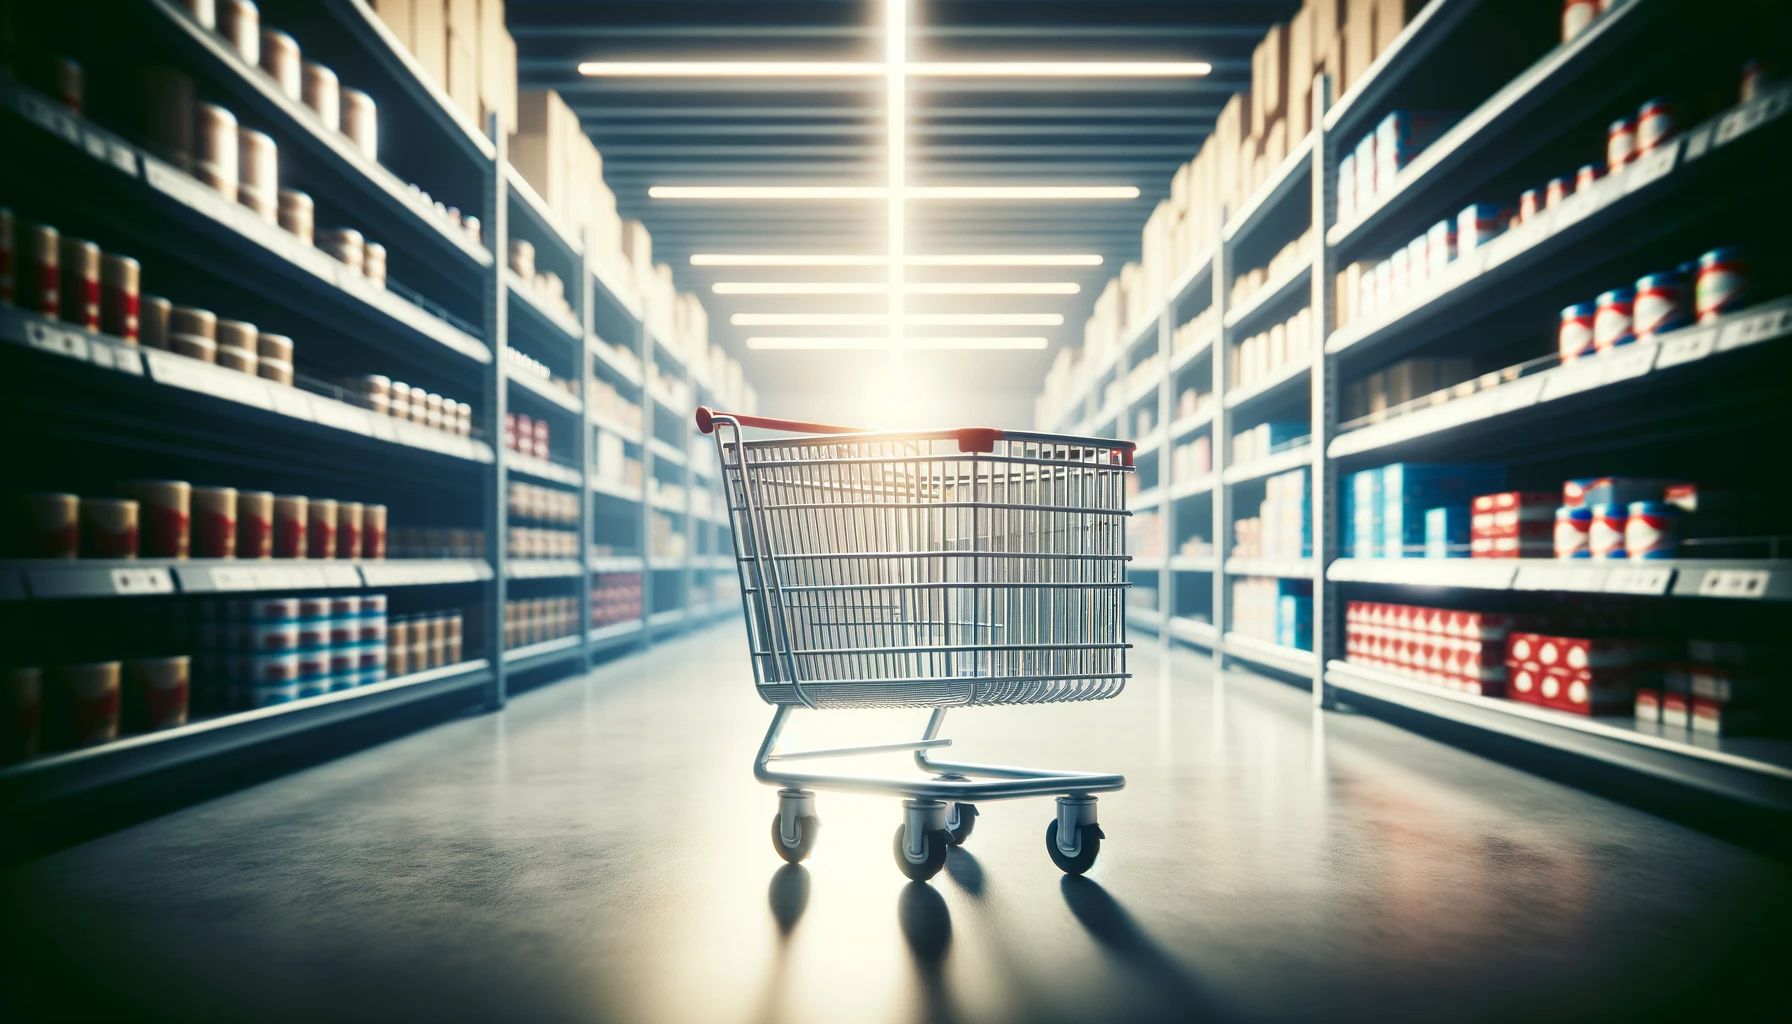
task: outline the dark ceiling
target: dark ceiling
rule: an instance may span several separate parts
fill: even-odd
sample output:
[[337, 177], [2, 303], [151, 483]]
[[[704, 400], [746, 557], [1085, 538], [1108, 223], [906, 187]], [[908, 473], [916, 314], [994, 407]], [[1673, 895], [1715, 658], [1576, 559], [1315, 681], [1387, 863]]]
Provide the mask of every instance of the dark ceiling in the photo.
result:
[[[624, 215], [645, 221], [653, 235], [656, 257], [672, 263], [680, 288], [700, 293], [715, 325], [741, 309], [793, 308], [794, 300], [724, 298], [709, 293], [713, 281], [770, 274], [690, 267], [692, 252], [880, 252], [884, 244], [883, 209], [877, 202], [738, 204], [649, 200], [646, 188], [658, 184], [882, 184], [884, 140], [883, 83], [877, 79], [738, 80], [588, 79], [576, 73], [580, 60], [705, 59], [882, 60], [881, 5], [877, 0], [568, 2], [564, 0], [508, 0], [524, 88], [554, 88], [573, 106], [602, 153], [605, 173]], [[1178, 165], [1194, 154], [1229, 94], [1248, 85], [1250, 53], [1270, 24], [1291, 16], [1297, 0], [1203, 0], [1179, 3], [1042, 0], [912, 0], [910, 60], [1203, 60], [1215, 67], [1209, 78], [1108, 80], [911, 79], [910, 184], [1130, 184], [1144, 193], [1132, 202], [933, 204], [910, 210], [910, 252], [1098, 252], [1108, 259], [1102, 267], [1044, 273], [1044, 278], [1081, 281], [1083, 294], [1067, 298], [1001, 299], [1003, 311], [1062, 311], [1066, 326], [1044, 331], [1053, 341], [1080, 340], [1082, 322], [1101, 285], [1139, 252], [1139, 231]], [[1042, 367], [1048, 356], [1001, 352], [990, 358]], [[840, 278], [841, 272], [805, 271], [805, 279]], [[1009, 272], [1004, 279], [1041, 279], [1041, 272]]]

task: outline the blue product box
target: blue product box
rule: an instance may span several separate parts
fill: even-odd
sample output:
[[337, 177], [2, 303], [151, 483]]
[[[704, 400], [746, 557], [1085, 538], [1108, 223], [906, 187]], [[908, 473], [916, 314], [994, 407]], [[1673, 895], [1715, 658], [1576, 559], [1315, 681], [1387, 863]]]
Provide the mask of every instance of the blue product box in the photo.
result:
[[1380, 468], [1352, 473], [1349, 482], [1350, 527], [1352, 540], [1352, 556], [1358, 558], [1373, 558], [1379, 556], [1381, 533], [1381, 494], [1382, 474]]
[[1424, 554], [1426, 558], [1446, 558], [1469, 557], [1470, 517], [1468, 506], [1451, 505], [1431, 508], [1426, 511], [1425, 520]]
[[1381, 558], [1422, 557], [1425, 545], [1425, 514], [1431, 508], [1452, 505], [1467, 506], [1474, 495], [1496, 491], [1504, 486], [1504, 467], [1482, 464], [1395, 463], [1382, 467], [1381, 493]]
[[1312, 599], [1310, 595], [1298, 594], [1284, 594], [1278, 598], [1276, 609], [1276, 643], [1282, 646], [1310, 650], [1312, 646]]

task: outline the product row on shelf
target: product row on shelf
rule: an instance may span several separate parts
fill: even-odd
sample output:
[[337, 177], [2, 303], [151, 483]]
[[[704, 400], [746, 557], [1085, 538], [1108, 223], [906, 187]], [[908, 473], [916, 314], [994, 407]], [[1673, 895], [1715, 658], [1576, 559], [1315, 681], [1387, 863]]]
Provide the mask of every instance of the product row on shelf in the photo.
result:
[[[0, 56], [0, 118], [16, 151], [0, 170], [0, 372], [17, 470], [7, 484], [0, 552], [6, 758], [0, 800], [21, 808], [180, 766], [244, 758], [265, 743], [398, 707], [502, 705], [512, 679], [532, 670], [577, 671], [594, 656], [714, 621], [734, 571], [725, 517], [655, 513], [650, 569], [648, 479], [681, 489], [691, 509], [720, 510], [719, 475], [692, 467], [691, 407], [752, 408], [755, 396], [690, 299], [646, 294], [641, 274], [613, 272], [587, 223], [531, 217], [543, 204], [528, 176], [495, 160], [509, 142], [513, 164], [528, 163], [531, 128], [503, 115], [501, 93], [466, 100], [458, 77], [493, 53], [448, 25], [439, 41], [455, 62], [432, 74], [425, 28], [382, 23], [411, 4], [155, 0], [123, 8], [80, 1], [10, 11]], [[518, 130], [494, 140], [472, 122], [490, 115]], [[648, 262], [656, 293], [670, 285], [669, 268]]]
[[[1275, 51], [1254, 62], [1252, 92], [1235, 103], [1238, 144], [1215, 131], [1142, 237], [1140, 265], [1124, 267], [1076, 346], [1058, 355], [1037, 408], [1039, 429], [1137, 440], [1132, 624], [1311, 687], [1317, 701], [1421, 713], [1771, 808], [1792, 811], [1792, 755], [1781, 693], [1766, 694], [1792, 591], [1792, 492], [1760, 463], [1760, 442], [1792, 430], [1792, 413], [1769, 385], [1792, 369], [1792, 266], [1777, 255], [1792, 212], [1764, 170], [1788, 143], [1787, 14], [1763, 9], [1714, 23], [1688, 0], [1498, 4], [1474, 0], [1387, 4], [1307, 3]], [[1648, 667], [1546, 685], [1537, 658], [1485, 655], [1502, 686], [1472, 689], [1443, 652], [1363, 654], [1350, 604], [1413, 599], [1444, 611], [1506, 616], [1539, 638], [1644, 638], [1657, 646]], [[1290, 123], [1290, 83], [1319, 86], [1317, 116], [1270, 161], [1257, 124]], [[1352, 72], [1327, 64], [1291, 38], [1335, 17], [1359, 40]], [[1768, 669], [1734, 690], [1712, 681], [1738, 660]], [[1638, 64], [1635, 54], [1668, 45], [1679, 57], [1670, 65]], [[1398, 26], [1377, 45], [1364, 45], [1361, 24]]]

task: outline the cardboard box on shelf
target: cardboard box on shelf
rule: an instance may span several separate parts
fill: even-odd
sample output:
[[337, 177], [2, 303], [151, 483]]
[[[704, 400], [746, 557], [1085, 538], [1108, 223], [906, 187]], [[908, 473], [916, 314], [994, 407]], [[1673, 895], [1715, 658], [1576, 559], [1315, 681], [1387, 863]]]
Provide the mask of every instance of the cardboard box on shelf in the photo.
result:
[[1228, 211], [1236, 209], [1241, 191], [1241, 183], [1249, 170], [1243, 146], [1245, 135], [1245, 117], [1249, 100], [1248, 93], [1235, 93], [1222, 108], [1216, 120], [1213, 141], [1218, 153], [1216, 191]]
[[412, 0], [373, 0], [372, 6], [375, 12], [407, 50], [411, 49], [412, 29]]
[[1314, 39], [1314, 12], [1310, 5], [1301, 8], [1287, 24], [1287, 57], [1285, 78], [1289, 92], [1283, 109], [1291, 109], [1295, 98], [1309, 89], [1316, 65]]
[[1375, 0], [1374, 54], [1378, 56], [1390, 46], [1411, 19], [1423, 5], [1423, 0]]
[[504, 0], [477, 0], [477, 60], [479, 71], [477, 114], [483, 119], [485, 112], [502, 109], [504, 86], [504, 51], [503, 40], [506, 35]]
[[1266, 138], [1270, 123], [1281, 114], [1284, 102], [1289, 43], [1287, 25], [1272, 25], [1252, 54], [1251, 126], [1253, 134]]
[[1351, 0], [1346, 23], [1342, 32], [1342, 65], [1343, 91], [1352, 90], [1362, 78], [1375, 56], [1374, 18], [1371, 0]]
[[447, 0], [409, 0], [411, 29], [408, 46], [427, 78], [438, 87], [446, 88], [447, 50]]

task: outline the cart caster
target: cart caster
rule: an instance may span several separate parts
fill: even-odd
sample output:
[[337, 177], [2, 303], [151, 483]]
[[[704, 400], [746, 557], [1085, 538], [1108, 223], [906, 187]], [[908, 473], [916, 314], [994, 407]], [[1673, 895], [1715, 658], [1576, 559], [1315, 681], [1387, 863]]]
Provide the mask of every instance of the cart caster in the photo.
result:
[[979, 813], [975, 805], [967, 803], [953, 803], [950, 807], [946, 823], [949, 844], [955, 846], [963, 845], [972, 833]]
[[780, 790], [780, 811], [774, 816], [771, 826], [771, 836], [774, 848], [780, 857], [789, 863], [795, 864], [807, 858], [814, 846], [819, 828], [819, 819], [814, 813], [813, 792], [794, 790]]
[[946, 803], [936, 800], [908, 800], [904, 802], [905, 820], [895, 833], [893, 851], [898, 866], [905, 876], [914, 881], [927, 881], [937, 874], [944, 865], [951, 842], [950, 832], [946, 827]]
[[[1046, 847], [1053, 862], [1061, 871], [1071, 875], [1082, 875], [1093, 865], [1099, 853], [1101, 840], [1106, 837], [1096, 820], [1096, 799], [1088, 795], [1057, 798], [1058, 817], [1049, 824], [1046, 831]], [[1067, 843], [1060, 843], [1060, 835], [1068, 837]]]

